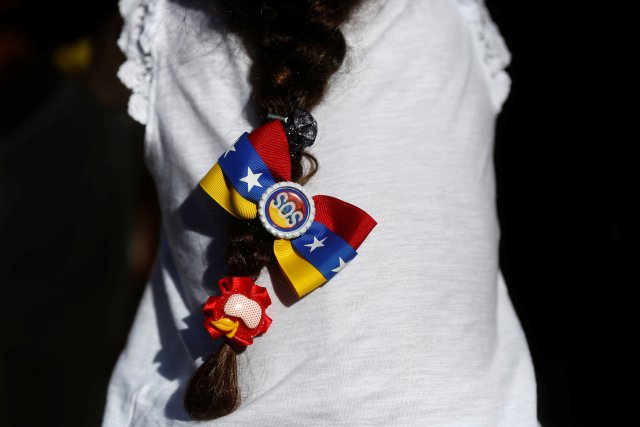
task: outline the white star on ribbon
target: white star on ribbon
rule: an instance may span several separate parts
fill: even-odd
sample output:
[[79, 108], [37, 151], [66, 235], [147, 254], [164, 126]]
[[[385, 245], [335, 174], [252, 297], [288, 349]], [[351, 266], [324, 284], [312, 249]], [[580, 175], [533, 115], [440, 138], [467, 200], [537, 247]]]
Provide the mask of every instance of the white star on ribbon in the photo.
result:
[[250, 192], [254, 186], [262, 187], [262, 185], [258, 182], [258, 178], [262, 175], [262, 173], [254, 174], [251, 170], [249, 166], [248, 168], [248, 172], [246, 177], [240, 179], [240, 181], [247, 183], [248, 187], [248, 191]]
[[338, 273], [344, 269], [348, 264], [349, 263], [344, 262], [344, 261], [340, 256], [339, 259], [339, 266], [334, 269], [330, 270], [333, 271], [331, 272]]
[[225, 152], [223, 157], [226, 158], [227, 154], [233, 151], [234, 152], [236, 151], [235, 146], [235, 144], [233, 145], [225, 151]]
[[328, 238], [326, 236], [324, 239], [320, 240], [317, 239], [316, 236], [313, 236], [313, 243], [303, 245], [310, 248], [310, 252], [312, 252], [316, 249], [324, 246], [323, 242]]

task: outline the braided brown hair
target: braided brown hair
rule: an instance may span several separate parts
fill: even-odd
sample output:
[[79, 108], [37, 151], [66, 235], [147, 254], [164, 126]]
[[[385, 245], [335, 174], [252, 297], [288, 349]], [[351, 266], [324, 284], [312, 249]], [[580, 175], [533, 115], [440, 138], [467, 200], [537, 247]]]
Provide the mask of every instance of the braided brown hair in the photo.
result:
[[[265, 117], [267, 113], [289, 117], [297, 107], [310, 112], [322, 99], [330, 78], [340, 67], [346, 54], [347, 46], [339, 27], [346, 21], [361, 0], [214, 0], [214, 12], [222, 17], [229, 30], [239, 36], [252, 62], [249, 78], [252, 87], [251, 100], [260, 115]], [[235, 410], [240, 404], [240, 392], [237, 380], [236, 348], [227, 342], [200, 366], [189, 382], [184, 398], [185, 409], [193, 419], [210, 420], [226, 415]], [[229, 240], [226, 257], [229, 275], [257, 278], [263, 268], [274, 265], [273, 244], [274, 239], [257, 220], [245, 221], [232, 217], [229, 224]], [[293, 181], [303, 184], [315, 174], [319, 163], [312, 155], [303, 151], [297, 144], [290, 144]], [[303, 157], [309, 165], [303, 168]]]

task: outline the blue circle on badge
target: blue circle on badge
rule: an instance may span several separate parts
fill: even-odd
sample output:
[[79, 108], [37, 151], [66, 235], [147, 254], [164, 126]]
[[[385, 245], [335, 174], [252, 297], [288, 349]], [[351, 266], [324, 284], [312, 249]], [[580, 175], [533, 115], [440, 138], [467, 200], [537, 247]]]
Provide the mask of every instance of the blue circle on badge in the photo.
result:
[[312, 201], [297, 183], [282, 182], [272, 185], [264, 194], [259, 203], [259, 211], [261, 219], [266, 228], [273, 234], [279, 237], [288, 238], [296, 237], [306, 231], [311, 224], [315, 215], [315, 208]]

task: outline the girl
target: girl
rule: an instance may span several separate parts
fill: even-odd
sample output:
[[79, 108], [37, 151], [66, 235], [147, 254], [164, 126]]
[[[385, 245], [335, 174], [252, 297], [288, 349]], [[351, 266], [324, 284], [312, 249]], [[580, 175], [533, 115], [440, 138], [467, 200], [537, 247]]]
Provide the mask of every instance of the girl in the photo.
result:
[[[104, 426], [189, 426], [193, 420], [211, 420], [214, 425], [298, 425], [537, 426], [535, 380], [527, 344], [498, 267], [498, 228], [492, 155], [495, 119], [508, 93], [510, 81], [504, 70], [510, 55], [481, 0], [245, 0], [122, 0], [120, 4], [125, 23], [119, 43], [127, 58], [118, 75], [132, 91], [128, 112], [145, 126], [145, 160], [156, 181], [163, 221], [156, 262], [125, 348], [112, 375], [104, 417]], [[262, 175], [240, 162], [242, 174], [233, 179], [227, 157], [246, 161], [245, 148], [265, 154], [276, 145], [269, 139], [262, 152], [257, 146], [266, 128], [284, 145], [291, 178], [309, 195], [328, 195], [358, 207], [340, 221], [370, 216], [365, 238], [358, 242], [358, 257], [338, 264], [330, 281], [300, 292], [275, 250], [280, 237], [272, 235], [259, 219], [243, 218], [225, 203], [234, 191], [266, 191]], [[236, 294], [238, 311], [229, 310], [229, 290], [242, 280], [262, 298], [251, 299], [252, 293]], [[208, 181], [218, 166], [222, 197]], [[323, 241], [316, 239], [305, 245], [321, 254]]]

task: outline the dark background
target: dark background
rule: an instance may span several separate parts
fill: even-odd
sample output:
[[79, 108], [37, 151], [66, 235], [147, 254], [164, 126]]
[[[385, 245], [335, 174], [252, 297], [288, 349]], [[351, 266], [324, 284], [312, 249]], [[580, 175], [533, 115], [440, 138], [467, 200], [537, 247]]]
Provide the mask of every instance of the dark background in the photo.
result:
[[[0, 381], [0, 426], [94, 426], [100, 423], [109, 375], [124, 342], [156, 248], [158, 217], [153, 186], [142, 162], [143, 129], [125, 114], [129, 92], [117, 81], [116, 70], [124, 60], [115, 43], [121, 24], [114, 1], [43, 2], [6, 0], [0, 3], [0, 282], [3, 288]], [[632, 383], [631, 360], [637, 359], [631, 327], [632, 307], [631, 238], [631, 160], [626, 150], [628, 109], [619, 99], [634, 101], [630, 87], [621, 89], [627, 68], [618, 55], [627, 28], [613, 11], [593, 5], [550, 5], [496, 0], [485, 0], [512, 54], [510, 95], [497, 122], [496, 151], [499, 214], [502, 228], [501, 265], [531, 349], [538, 383], [539, 418], [543, 426], [626, 425], [633, 395], [623, 383]], [[60, 62], [60, 47], [76, 46], [80, 37], [92, 53], [88, 60]]]
[[543, 426], [613, 426], [629, 424], [636, 394], [627, 387], [635, 377], [631, 361], [637, 360], [632, 325], [633, 284], [639, 283], [631, 267], [631, 240], [638, 230], [632, 224], [631, 199], [638, 194], [631, 186], [631, 155], [628, 149], [630, 130], [627, 100], [632, 92], [631, 83], [626, 86], [625, 43], [631, 28], [620, 12], [604, 6], [600, 2], [544, 5], [500, 0], [486, 0], [487, 4], [513, 55], [509, 73], [513, 79], [512, 91], [497, 122], [496, 159], [498, 178], [498, 203], [502, 234], [501, 262], [514, 304], [525, 329], [534, 361], [539, 390], [539, 418]]

